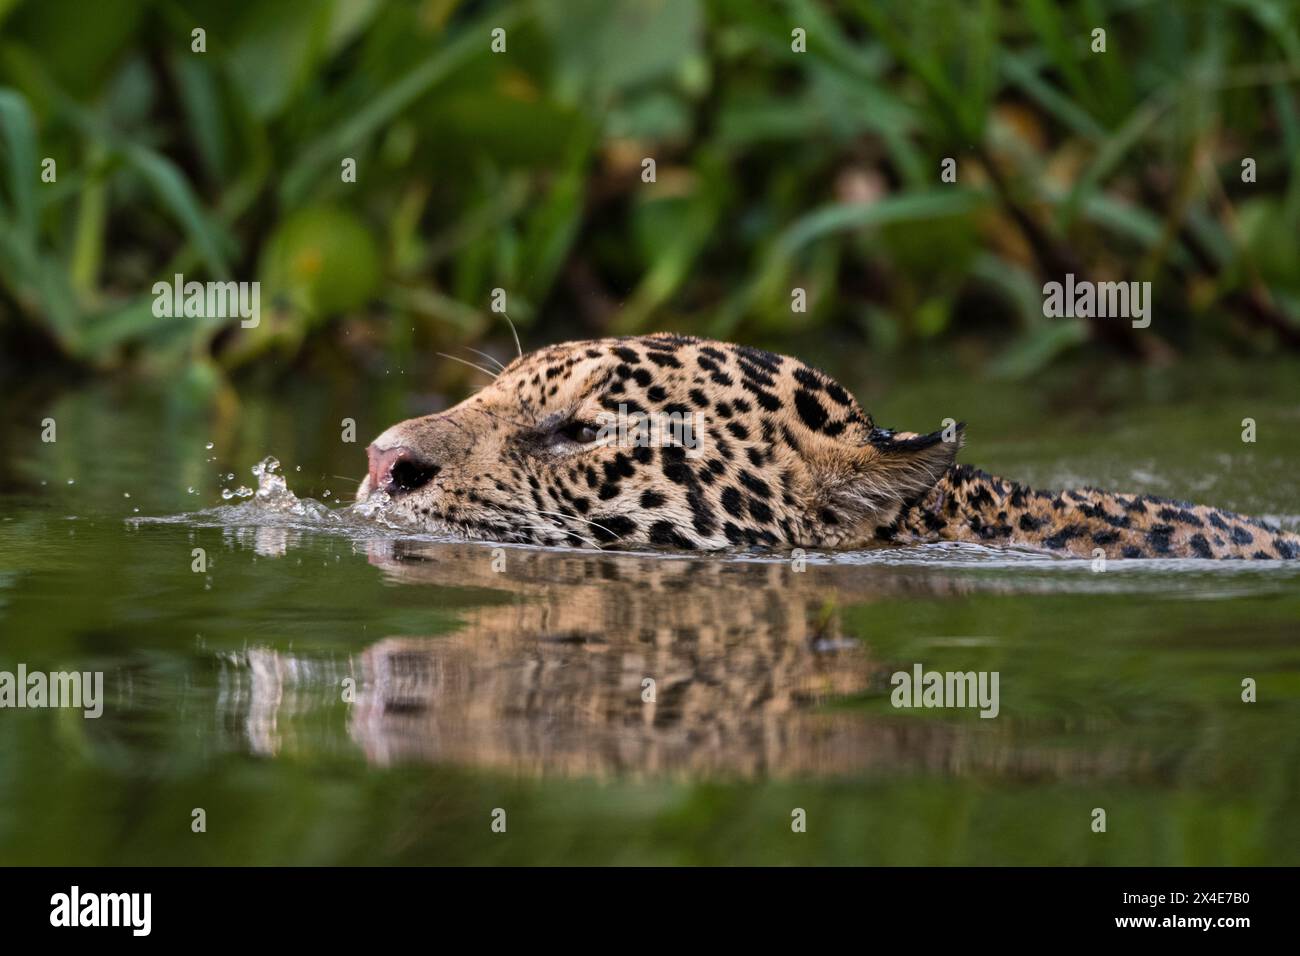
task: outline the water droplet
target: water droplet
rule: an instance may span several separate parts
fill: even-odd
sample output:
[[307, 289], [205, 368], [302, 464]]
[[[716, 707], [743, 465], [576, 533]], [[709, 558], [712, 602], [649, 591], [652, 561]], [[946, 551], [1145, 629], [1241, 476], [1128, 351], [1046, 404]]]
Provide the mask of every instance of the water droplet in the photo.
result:
[[123, 495], [124, 498], [128, 499], [132, 498], [129, 492], [124, 492]]
[[75, 480], [73, 479], [68, 479], [66, 484], [70, 486], [75, 484]]
[[215, 447], [213, 442], [208, 442], [205, 446], [206, 451], [207, 450], [211, 450]]
[[230, 500], [233, 496], [233, 492], [228, 489], [223, 489], [221, 493], [221, 497], [225, 500]]

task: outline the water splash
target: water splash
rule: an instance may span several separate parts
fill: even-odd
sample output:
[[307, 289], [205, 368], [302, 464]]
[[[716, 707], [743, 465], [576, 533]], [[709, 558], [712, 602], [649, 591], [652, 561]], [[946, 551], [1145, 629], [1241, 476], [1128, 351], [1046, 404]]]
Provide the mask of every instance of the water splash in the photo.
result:
[[385, 512], [389, 499], [386, 494], [373, 495], [365, 502], [332, 507], [321, 500], [296, 495], [280, 472], [282, 463], [274, 456], [267, 456], [252, 467], [251, 472], [256, 479], [256, 488], [241, 486], [235, 489], [223, 489], [221, 497], [227, 504], [176, 515], [127, 519], [132, 527], [149, 524], [186, 524], [198, 527], [255, 528], [272, 528], [306, 531], [340, 531], [354, 536], [363, 537], [412, 529]]

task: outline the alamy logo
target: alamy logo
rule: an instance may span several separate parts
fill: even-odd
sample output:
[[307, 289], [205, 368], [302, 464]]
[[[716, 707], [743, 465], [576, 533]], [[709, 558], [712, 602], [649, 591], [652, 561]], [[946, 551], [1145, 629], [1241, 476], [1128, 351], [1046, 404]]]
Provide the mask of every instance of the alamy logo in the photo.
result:
[[1052, 281], [1043, 285], [1044, 304], [1043, 315], [1049, 318], [1074, 317], [1131, 318], [1133, 328], [1147, 328], [1151, 321], [1151, 282], [1105, 282], [1097, 283], [1087, 280], [1076, 281], [1073, 273], [1067, 273], [1064, 283]]
[[103, 709], [103, 672], [28, 672], [25, 664], [20, 663], [16, 673], [0, 670], [0, 708], [82, 708], [85, 717], [93, 719], [101, 716]]
[[78, 886], [73, 885], [69, 893], [56, 893], [51, 898], [50, 925], [56, 927], [131, 927], [134, 936], [148, 936], [151, 931], [151, 893], [81, 893]]
[[171, 284], [161, 280], [151, 287], [154, 295], [153, 316], [161, 318], [189, 317], [194, 318], [241, 318], [240, 327], [255, 328], [260, 322], [260, 282], [185, 282], [183, 275], [178, 273]]
[[904, 671], [894, 672], [890, 682], [894, 687], [890, 702], [897, 708], [980, 708], [980, 718], [995, 718], [1000, 710], [1000, 672], [952, 672], [924, 671], [921, 663], [915, 663], [912, 672]]

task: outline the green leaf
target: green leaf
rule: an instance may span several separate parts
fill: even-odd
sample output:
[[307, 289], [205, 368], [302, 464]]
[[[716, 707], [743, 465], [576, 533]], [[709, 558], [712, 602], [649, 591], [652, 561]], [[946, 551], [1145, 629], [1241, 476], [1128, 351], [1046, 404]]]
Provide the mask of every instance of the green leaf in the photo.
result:
[[1104, 141], [1100, 149], [1077, 179], [1066, 200], [1058, 209], [1062, 227], [1069, 226], [1085, 202], [1094, 196], [1108, 176], [1117, 169], [1128, 153], [1138, 145], [1163, 114], [1169, 102], [1167, 91], [1154, 95], [1134, 111], [1116, 131]]
[[142, 339], [157, 340], [160, 328], [164, 322], [177, 326], [194, 320], [185, 318], [159, 319], [153, 315], [153, 297], [141, 297], [100, 315], [95, 316], [86, 322], [83, 343], [85, 354], [102, 359], [114, 348], [128, 341]]
[[264, 122], [280, 114], [299, 90], [310, 80], [312, 71], [325, 51], [330, 28], [331, 4], [309, 3], [261, 3], [245, 7], [246, 15], [240, 24], [240, 34], [231, 47], [226, 58], [227, 74], [241, 95], [241, 99], [253, 117]]
[[724, 171], [714, 159], [702, 157], [697, 163], [696, 178], [687, 195], [658, 198], [653, 194], [640, 205], [638, 216], [643, 224], [643, 235], [651, 235], [647, 270], [631, 297], [614, 322], [612, 331], [620, 335], [644, 331], [650, 316], [686, 282], [693, 266], [714, 233], [722, 208], [726, 186]]
[[487, 54], [491, 30], [498, 27], [508, 30], [520, 17], [519, 9], [512, 6], [486, 15], [463, 29], [458, 35], [377, 95], [363, 108], [347, 117], [304, 149], [298, 159], [285, 174], [280, 190], [281, 201], [290, 206], [298, 206], [323, 170], [335, 165], [339, 158], [383, 128], [439, 82], [476, 57]]
[[5, 165], [8, 169], [9, 193], [12, 206], [13, 225], [22, 241], [31, 249], [35, 249], [37, 234], [37, 208], [36, 190], [40, 173], [38, 166], [34, 122], [26, 100], [14, 90], [0, 87], [0, 131], [3, 135]]
[[985, 252], [977, 256], [970, 266], [970, 275], [998, 290], [1013, 303], [1022, 327], [1030, 328], [1048, 321], [1043, 315], [1043, 293], [1038, 277], [1024, 266], [1000, 258], [990, 253]]
[[727, 301], [708, 326], [709, 334], [718, 337], [730, 335], [747, 312], [759, 301], [774, 294], [786, 280], [792, 259], [805, 246], [821, 238], [840, 232], [878, 227], [890, 224], [972, 214], [985, 206], [990, 200], [986, 193], [955, 187], [921, 193], [890, 196], [873, 203], [828, 205], [813, 210], [785, 229], [772, 244], [748, 284]]
[[540, 22], [550, 36], [560, 81], [569, 97], [602, 105], [621, 91], [670, 75], [699, 53], [703, 19], [697, 0], [659, 0], [650, 4], [641, 0], [538, 0], [537, 9]]
[[1045, 367], [1061, 354], [1087, 341], [1090, 334], [1085, 320], [1077, 319], [1056, 319], [1031, 329], [1018, 339], [990, 368], [995, 377], [1013, 379], [1025, 378]]
[[1041, 77], [1037, 69], [1030, 65], [1030, 56], [1007, 53], [1002, 60], [1002, 69], [1007, 78], [1063, 124], [1080, 135], [1092, 140], [1101, 140], [1106, 134], [1106, 129], [1080, 103], [1066, 95]]
[[178, 83], [178, 93], [194, 140], [208, 173], [223, 181], [228, 171], [230, 149], [224, 124], [217, 78], [204, 58], [191, 56], [176, 56], [172, 63]]
[[1021, 0], [1021, 5], [1030, 24], [1037, 33], [1042, 44], [1054, 67], [1063, 75], [1080, 103], [1092, 104], [1093, 92], [1089, 78], [1080, 65], [1076, 48], [1072, 46], [1069, 36], [1074, 32], [1074, 28], [1066, 24], [1062, 10], [1054, 0]]
[[985, 206], [990, 201], [984, 192], [954, 187], [921, 193], [890, 196], [874, 203], [858, 204], [836, 204], [815, 209], [798, 220], [777, 238], [772, 254], [774, 258], [787, 259], [803, 246], [823, 236], [837, 232], [916, 220], [922, 220], [969, 214]]
[[290, 216], [271, 237], [264, 252], [262, 270], [266, 288], [262, 306], [267, 308], [277, 296], [285, 296], [306, 315], [313, 318], [346, 311], [362, 306], [376, 290], [381, 275], [377, 244], [367, 228], [352, 212], [332, 206], [318, 205], [302, 209]]
[[591, 131], [581, 130], [572, 147], [570, 159], [565, 170], [551, 185], [546, 195], [529, 216], [525, 228], [522, 254], [526, 270], [526, 295], [531, 301], [540, 302], [544, 301], [577, 236], [584, 210], [585, 180], [584, 176], [593, 145]]
[[117, 147], [126, 164], [145, 180], [160, 201], [177, 219], [212, 275], [223, 278], [231, 273], [222, 247], [226, 241], [216, 225], [204, 211], [185, 178], [172, 161], [151, 149], [133, 144], [125, 144]]
[[[1154, 249], [1164, 239], [1165, 225], [1160, 218], [1149, 211], [1126, 201], [1099, 192], [1085, 200], [1082, 211], [1087, 220], [1135, 242], [1144, 250]], [[1170, 250], [1170, 259], [1181, 268], [1189, 268], [1192, 264], [1190, 257], [1181, 243], [1174, 242]]]
[[139, 176], [178, 222], [196, 251], [212, 275], [222, 277], [230, 275], [226, 249], [234, 249], [234, 242], [205, 211], [184, 175], [172, 161], [152, 148], [136, 143], [101, 122], [96, 116], [66, 97], [59, 97], [58, 112], [92, 140], [101, 142], [111, 155], [119, 156], [125, 165]]

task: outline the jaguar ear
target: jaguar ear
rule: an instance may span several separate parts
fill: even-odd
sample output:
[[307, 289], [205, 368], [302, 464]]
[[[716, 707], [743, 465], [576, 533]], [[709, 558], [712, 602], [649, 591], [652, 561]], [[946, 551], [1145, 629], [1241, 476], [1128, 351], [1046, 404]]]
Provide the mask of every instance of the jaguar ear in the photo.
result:
[[854, 450], [849, 466], [832, 485], [828, 498], [832, 506], [861, 521], [869, 520], [886, 523], [893, 520], [902, 506], [914, 501], [932, 488], [954, 463], [958, 452], [964, 443], [964, 422], [954, 427], [923, 435], [877, 428], [872, 430], [865, 444]]

